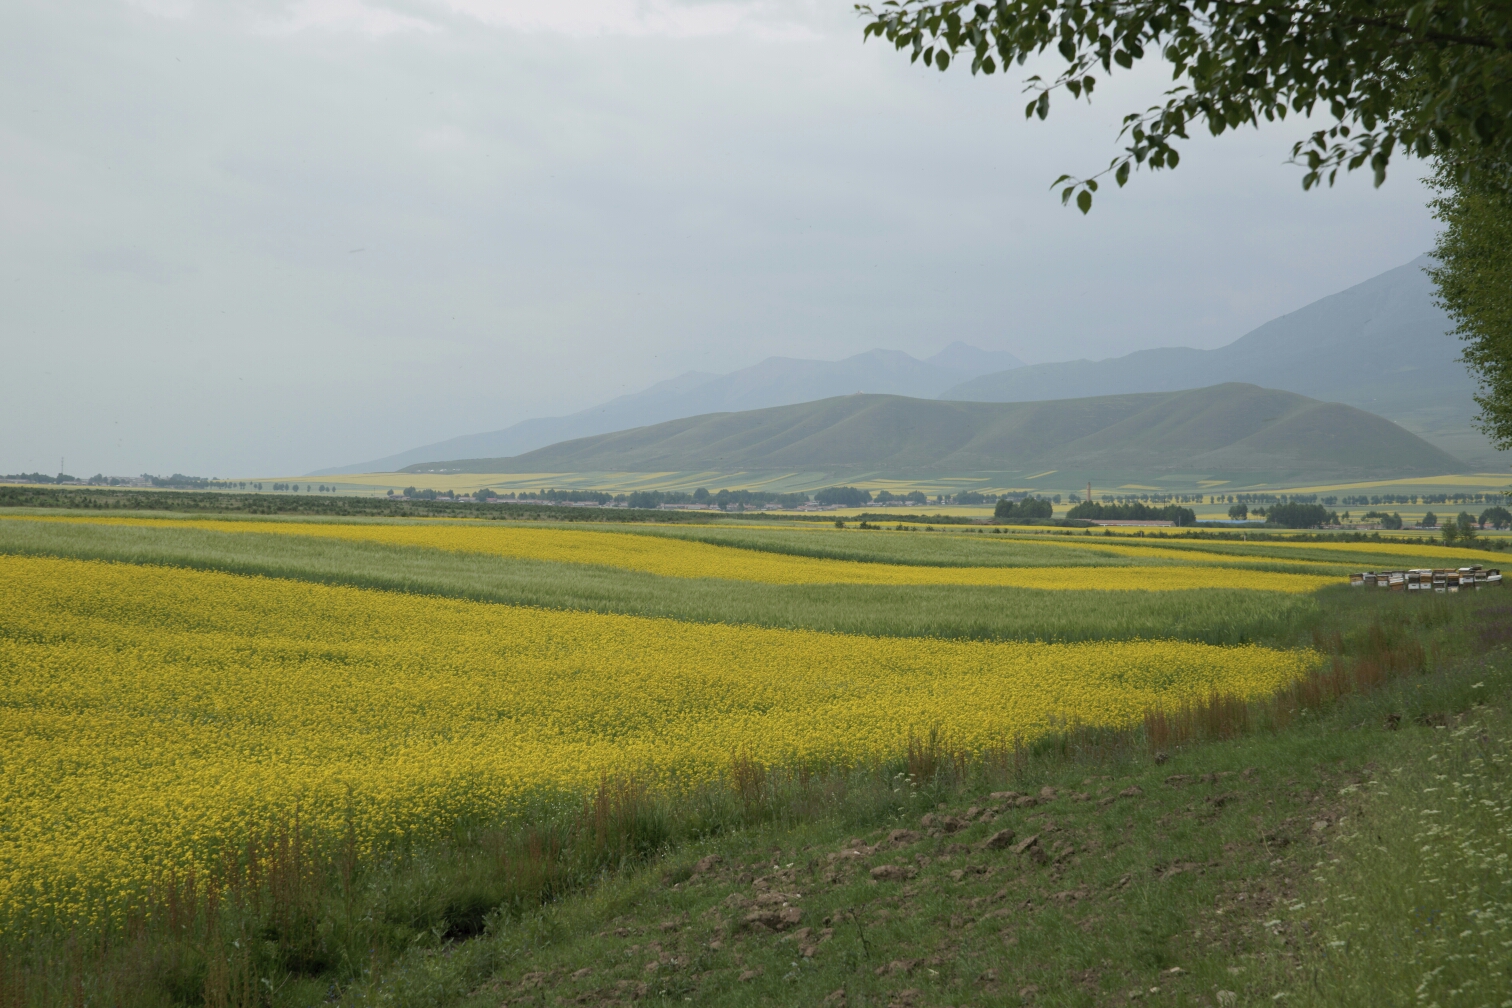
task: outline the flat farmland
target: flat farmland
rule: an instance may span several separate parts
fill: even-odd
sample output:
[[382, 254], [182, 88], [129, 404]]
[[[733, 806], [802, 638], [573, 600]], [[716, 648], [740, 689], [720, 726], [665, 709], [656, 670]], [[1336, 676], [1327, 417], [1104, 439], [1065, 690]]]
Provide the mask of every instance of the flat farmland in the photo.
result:
[[[526, 913], [535, 902], [669, 850], [677, 835], [708, 838], [748, 827], [781, 784], [841, 810], [867, 794], [871, 817], [943, 783], [1018, 774], [1079, 738], [1163, 746], [1170, 715], [1285, 724], [1364, 647], [1374, 668], [1415, 669], [1431, 659], [1404, 634], [1435, 635], [1434, 656], [1459, 653], [1450, 632], [1470, 604], [1452, 597], [1390, 598], [1347, 588], [1347, 574], [1362, 568], [1494, 563], [1494, 553], [1411, 542], [1211, 539], [961, 528], [857, 529], [818, 523], [578, 526], [568, 523], [15, 512], [0, 517], [0, 742], [5, 772], [0, 785], [0, 927], [48, 972], [57, 935], [156, 934], [167, 890], [191, 904], [272, 884], [296, 836], [310, 859], [311, 914], [352, 913], [355, 879], [400, 901], [422, 864], [465, 863], [489, 913]], [[443, 941], [460, 913], [454, 900], [419, 924], [398, 925], [392, 906], [367, 924], [353, 918], [303, 940], [330, 949], [368, 943], [396, 962], [418, 941]], [[286, 952], [245, 967], [303, 992], [320, 977], [356, 977], [355, 960], [296, 960]], [[520, 884], [520, 867], [580, 851], [589, 814], [599, 815], [597, 859]], [[614, 826], [617, 803], [653, 802], [664, 825]], [[604, 859], [615, 834], [661, 838]], [[503, 836], [507, 856], [478, 848], [478, 835]], [[1393, 628], [1369, 613], [1378, 605], [1404, 612]]]

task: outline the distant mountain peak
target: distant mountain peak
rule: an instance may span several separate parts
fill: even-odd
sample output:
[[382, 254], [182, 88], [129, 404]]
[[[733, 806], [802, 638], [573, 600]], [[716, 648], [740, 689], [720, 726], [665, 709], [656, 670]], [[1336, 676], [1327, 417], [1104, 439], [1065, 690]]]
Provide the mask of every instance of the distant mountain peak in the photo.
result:
[[982, 375], [1024, 367], [1024, 362], [1008, 351], [987, 351], [960, 341], [955, 341], [931, 357], [925, 358], [925, 362], [936, 366], [974, 375]]
[[1227, 383], [1199, 389], [1019, 403], [929, 400], [890, 395], [846, 395], [758, 410], [713, 413], [566, 441], [513, 458], [472, 458], [418, 463], [408, 471], [492, 473], [623, 471], [765, 471], [966, 472], [1195, 473], [1229, 479], [1244, 475], [1252, 482], [1337, 481], [1461, 472], [1464, 463], [1384, 419], [1356, 408], [1244, 383]]
[[570, 415], [527, 420], [501, 430], [461, 436], [370, 462], [308, 474], [315, 477], [370, 471], [393, 471], [414, 463], [439, 458], [513, 456], [558, 442], [707, 413], [739, 411], [786, 405], [861, 392], [931, 398], [964, 379], [1020, 365], [1011, 354], [985, 351], [957, 342], [926, 362], [898, 350], [876, 348], [834, 362], [773, 355], [749, 367], [721, 375], [692, 370]]
[[1276, 318], [1226, 345], [1210, 350], [1176, 347], [1141, 350], [1118, 358], [1040, 364], [978, 376], [943, 392], [939, 398], [963, 401], [1012, 402], [1189, 389], [1225, 382], [1246, 382], [1370, 410], [1395, 422], [1485, 472], [1507, 465], [1473, 424], [1475, 383], [1460, 360], [1459, 342], [1449, 332], [1453, 324], [1434, 302], [1432, 281], [1422, 272], [1431, 260], [1421, 257]]
[[877, 348], [835, 362], [776, 356], [724, 375], [690, 371], [570, 415], [526, 420], [501, 430], [453, 438], [374, 461], [308, 474], [312, 476], [390, 470], [438, 459], [511, 457], [566, 441], [706, 414], [748, 411], [865, 393], [979, 402], [1020, 402], [1192, 389], [1237, 381], [1352, 405], [1382, 415], [1486, 472], [1507, 463], [1471, 425], [1475, 384], [1458, 359], [1460, 348], [1442, 311], [1433, 302], [1431, 283], [1422, 270], [1431, 261], [1420, 258], [1276, 318], [1224, 347], [1211, 350], [1171, 347], [1143, 350], [1117, 359], [1069, 361], [1028, 366], [1008, 351], [982, 349], [958, 340], [923, 361], [901, 351]]

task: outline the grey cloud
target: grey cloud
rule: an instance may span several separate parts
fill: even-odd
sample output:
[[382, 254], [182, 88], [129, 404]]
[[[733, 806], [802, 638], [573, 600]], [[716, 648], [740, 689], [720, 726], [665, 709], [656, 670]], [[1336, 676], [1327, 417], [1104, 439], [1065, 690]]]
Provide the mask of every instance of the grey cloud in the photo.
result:
[[[1281, 158], [1297, 125], [1194, 144], [1181, 170], [1106, 196], [1089, 219], [1063, 210], [1046, 186], [1060, 172], [1106, 163], [1118, 114], [1142, 101], [1149, 80], [1109, 88], [1092, 109], [1057, 109], [1048, 123], [1024, 124], [1016, 81], [927, 72], [861, 37], [848, 3], [581, 5], [582, 24], [527, 24], [504, 15], [552, 5], [440, 3], [257, 5], [17, 2], [0, 11], [0, 310], [8, 365], [0, 379], [0, 469], [49, 468], [62, 453], [90, 472], [294, 473], [586, 406], [692, 369], [726, 372], [774, 355], [836, 359], [881, 346], [927, 356], [957, 339], [1036, 361], [1110, 356], [1154, 345], [1220, 346], [1269, 318], [1412, 258], [1432, 240], [1423, 192], [1406, 166], [1379, 192], [1356, 179], [1334, 191], [1304, 195]], [[378, 31], [363, 10], [424, 23]], [[631, 24], [623, 10], [671, 13]]]

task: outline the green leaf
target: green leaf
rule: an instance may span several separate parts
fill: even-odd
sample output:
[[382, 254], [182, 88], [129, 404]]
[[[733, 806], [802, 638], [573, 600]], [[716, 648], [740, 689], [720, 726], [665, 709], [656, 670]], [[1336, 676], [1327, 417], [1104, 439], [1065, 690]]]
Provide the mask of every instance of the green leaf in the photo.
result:
[[1093, 201], [1093, 197], [1091, 191], [1083, 190], [1077, 197], [1077, 207], [1084, 215], [1089, 212]]
[[1117, 184], [1127, 184], [1135, 165], [1174, 169], [1181, 161], [1174, 144], [1196, 123], [1215, 136], [1251, 124], [1326, 110], [1334, 122], [1292, 151], [1292, 161], [1303, 164], [1308, 188], [1344, 172], [1369, 169], [1380, 184], [1388, 163], [1360, 156], [1387, 145], [1421, 157], [1451, 153], [1466, 170], [1512, 184], [1512, 89], [1508, 84], [1508, 55], [1512, 50], [1512, 4], [1505, 0], [1339, 0], [1308, 2], [1273, 0], [874, 0], [854, 6], [863, 20], [863, 41], [878, 36], [942, 71], [964, 50], [973, 74], [1011, 68], [1053, 50], [1067, 63], [1059, 76], [1045, 82], [1030, 76], [1026, 118], [1048, 117], [1050, 93], [1062, 86], [1074, 98], [1091, 100], [1095, 65], [1131, 70], [1135, 60], [1162, 58], [1171, 69], [1173, 80], [1160, 105], [1124, 117], [1118, 135], [1133, 139], [1121, 161], [1111, 166]]

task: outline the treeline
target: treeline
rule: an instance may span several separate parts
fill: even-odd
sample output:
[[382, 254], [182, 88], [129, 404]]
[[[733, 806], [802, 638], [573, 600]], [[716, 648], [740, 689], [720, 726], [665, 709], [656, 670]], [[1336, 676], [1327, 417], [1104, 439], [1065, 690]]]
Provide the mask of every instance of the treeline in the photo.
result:
[[[1002, 497], [969, 491], [931, 496], [919, 490], [904, 493], [881, 490], [874, 493], [854, 486], [832, 486], [810, 493], [697, 488], [693, 492], [649, 490], [615, 493], [591, 489], [541, 488], [537, 490], [505, 491], [485, 487], [469, 492], [411, 486], [397, 493], [390, 489], [388, 498], [395, 501], [460, 503], [464, 501], [541, 503], [559, 505], [619, 505], [629, 509], [656, 509], [664, 505], [707, 505], [728, 511], [775, 505], [790, 510], [811, 501], [826, 506], [859, 507], [870, 503], [922, 505], [982, 505], [1005, 499], [1020, 509], [1012, 514], [1019, 518], [1036, 517], [1051, 502], [1060, 503], [1059, 493], [1045, 499]], [[264, 483], [192, 476], [174, 472], [171, 476], [107, 477], [99, 474], [85, 481], [68, 474], [19, 473], [5, 478], [39, 485], [60, 484], [121, 487], [144, 486], [167, 489], [273, 492], [283, 494], [341, 494], [341, 488], [334, 484], [287, 481]], [[299, 506], [290, 513], [327, 513], [323, 510]]]
[[1174, 504], [1156, 507], [1139, 502], [1124, 504], [1108, 504], [1091, 501], [1083, 501], [1070, 508], [1066, 517], [1070, 519], [1094, 520], [1170, 521], [1179, 526], [1187, 526], [1195, 523], [1196, 517], [1193, 509]]
[[[1154, 505], [1197, 503], [1203, 503], [1203, 495], [1197, 494], [1142, 493], [1138, 494], [1102, 494], [1103, 503], [1129, 504], [1134, 503], [1142, 503]], [[1080, 503], [1080, 495], [1070, 494], [1069, 500], [1071, 504]]]
[[[1337, 503], [1337, 497], [1321, 497], [1315, 494], [1239, 493], [1226, 495], [1220, 494], [1210, 496], [1209, 503], [1249, 504], [1267, 505], [1272, 504], [1301, 503], [1320, 503], [1331, 507]], [[1347, 504], [1350, 498], [1345, 498]]]
[[1053, 517], [1053, 505], [1051, 501], [1041, 498], [1028, 497], [1016, 502], [1007, 498], [998, 500], [994, 513], [995, 519], [1000, 521], [1018, 519], [1047, 519]]
[[[475, 493], [478, 500], [532, 500], [567, 503], [621, 504], [630, 508], [646, 509], [669, 505], [712, 505], [724, 510], [774, 505], [788, 510], [810, 502], [839, 507], [859, 507], [870, 503], [943, 504], [988, 504], [998, 499], [971, 491], [931, 497], [920, 490], [898, 495], [884, 489], [875, 493], [854, 486], [835, 486], [808, 493], [781, 493], [765, 491], [697, 488], [693, 491], [637, 491], [616, 494], [591, 490], [543, 488], [536, 491], [503, 492], [484, 488]], [[432, 499], [450, 496], [450, 492], [440, 492], [409, 487], [403, 491], [404, 497]]]
[[97, 474], [86, 479], [62, 472], [55, 475], [33, 472], [8, 474], [4, 478], [8, 480], [23, 480], [29, 483], [45, 485], [52, 484], [86, 484], [94, 486], [114, 486], [147, 485], [158, 487], [180, 487], [202, 489], [216, 485], [212, 479], [175, 473], [167, 478], [144, 473], [137, 477], [122, 477]]
[[[1507, 502], [1508, 495], [1501, 493], [1471, 493], [1445, 494], [1409, 495], [1371, 495], [1344, 496], [1341, 500], [1342, 504], [1348, 506], [1375, 506], [1397, 504], [1403, 505], [1488, 504], [1502, 504]], [[1325, 498], [1324, 503], [1332, 505], [1335, 498]]]
[[177, 488], [181, 487], [201, 489], [210, 487], [213, 481], [209, 478], [191, 476], [175, 472], [169, 477], [160, 477], [147, 474], [143, 474], [154, 487], [168, 487]]
[[[1235, 503], [1228, 511], [1230, 518], [1243, 521], [1251, 514], [1265, 518], [1267, 525], [1299, 529], [1339, 524], [1338, 514], [1321, 504], [1294, 501], [1274, 504], [1268, 508], [1257, 507], [1251, 510], [1245, 502]], [[1069, 518], [1120, 520], [1153, 520], [1170, 521], [1179, 526], [1188, 526], [1195, 523], [1197, 517], [1191, 509], [1174, 505], [1156, 508], [1141, 504], [1113, 505], [1084, 502], [1073, 507], [1068, 514]], [[1402, 527], [1398, 517], [1396, 528]]]
[[[620, 504], [633, 509], [654, 509], [664, 505], [704, 504], [718, 506], [722, 511], [734, 507], [746, 507], [773, 504], [789, 509], [809, 501], [806, 494], [721, 489], [712, 493], [706, 488], [699, 488], [691, 492], [645, 490], [616, 494], [593, 490], [544, 488], [534, 492], [499, 492], [484, 488], [473, 494], [479, 500], [530, 500], [556, 503], [597, 504], [601, 505]], [[418, 492], [408, 487], [404, 495], [413, 496]], [[429, 491], [418, 491], [422, 495]]]
[[778, 493], [761, 491], [721, 489], [712, 493], [706, 488], [698, 488], [691, 493], [664, 491], [639, 491], [617, 497], [616, 501], [622, 500], [631, 508], [653, 508], [665, 504], [694, 504], [713, 505], [723, 510], [775, 504], [784, 508], [793, 508], [809, 501], [809, 497], [802, 493]]
[[78, 477], [64, 473], [60, 473], [55, 476], [36, 472], [30, 473], [19, 473], [7, 474], [4, 478], [8, 480], [22, 480], [29, 483], [40, 484], [67, 483], [79, 482]]
[[[259, 482], [250, 483], [212, 482], [210, 486], [217, 489], [245, 489], [262, 490], [265, 486]], [[274, 482], [270, 484], [272, 492], [289, 492], [296, 493], [300, 492], [301, 484], [294, 482]], [[323, 484], [304, 484], [304, 492], [338, 493], [338, 487], [334, 485], [329, 486]]]
[[[1369, 511], [1362, 516], [1362, 520], [1367, 522], [1374, 521], [1378, 523], [1382, 529], [1394, 531], [1404, 528], [1404, 521], [1398, 513], [1388, 513], [1381, 511]], [[1429, 512], [1423, 523], [1425, 527], [1430, 527], [1437, 522], [1436, 516]]]
[[696, 512], [585, 508], [535, 503], [485, 504], [466, 498], [458, 500], [407, 500], [397, 497], [359, 497], [168, 490], [131, 490], [85, 487], [54, 488], [0, 485], [0, 507], [57, 508], [112, 511], [213, 512], [264, 515], [410, 517], [459, 517], [501, 520], [526, 520], [592, 522], [705, 522], [712, 516]]
[[1265, 514], [1267, 524], [1299, 529], [1339, 524], [1338, 514], [1319, 504], [1286, 503], [1274, 506], [1268, 509]]
[[849, 507], [857, 507], [869, 503], [885, 504], [894, 502], [917, 505], [929, 504], [946, 505], [981, 505], [1004, 501], [1015, 503], [1031, 500], [1041, 500], [1047, 503], [1060, 503], [1062, 497], [1058, 494], [1045, 498], [1033, 498], [1027, 495], [1009, 496], [998, 496], [971, 491], [961, 491], [952, 495], [936, 495], [932, 498], [921, 491], [913, 491], [906, 494], [895, 494], [886, 490], [879, 491], [874, 495], [868, 491], [855, 487], [842, 486], [823, 489], [814, 494], [813, 499], [816, 503]]
[[[1431, 511], [1426, 513], [1419, 527], [1424, 528], [1438, 528], [1446, 542], [1467, 541], [1474, 539], [1478, 529], [1484, 529], [1488, 523], [1499, 530], [1512, 523], [1512, 512], [1498, 505], [1484, 510], [1478, 518], [1463, 510], [1455, 517], [1442, 519]], [[1397, 519], [1396, 529], [1401, 527], [1400, 517]], [[1382, 521], [1382, 528], [1393, 527]]]

